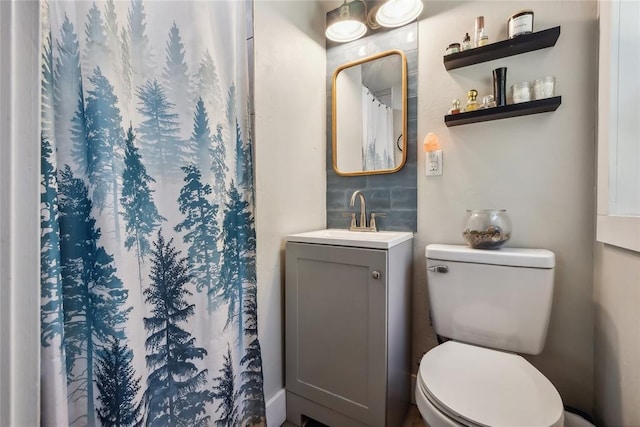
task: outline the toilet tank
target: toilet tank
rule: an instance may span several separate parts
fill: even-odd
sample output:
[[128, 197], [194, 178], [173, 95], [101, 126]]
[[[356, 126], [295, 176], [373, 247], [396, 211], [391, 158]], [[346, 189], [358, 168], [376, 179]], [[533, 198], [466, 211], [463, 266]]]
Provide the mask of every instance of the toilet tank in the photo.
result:
[[485, 250], [473, 249], [467, 246], [432, 244], [426, 247], [428, 290], [432, 322], [436, 332], [440, 335], [454, 340], [496, 349], [528, 354], [539, 354], [544, 348], [552, 304], [554, 279], [555, 256], [553, 252], [543, 249], [502, 248], [498, 250]]

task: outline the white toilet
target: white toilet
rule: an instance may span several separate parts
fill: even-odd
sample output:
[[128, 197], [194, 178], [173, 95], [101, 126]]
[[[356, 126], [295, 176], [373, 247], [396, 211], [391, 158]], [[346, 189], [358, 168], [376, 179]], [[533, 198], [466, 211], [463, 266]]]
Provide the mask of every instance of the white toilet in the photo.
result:
[[503, 248], [496, 250], [477, 250], [464, 246], [432, 244], [426, 247], [428, 287], [433, 325], [438, 334], [451, 340], [431, 349], [421, 360], [415, 391], [416, 404], [423, 418], [430, 427], [449, 426], [466, 426], [543, 427], [564, 425], [563, 403], [558, 392], [548, 379], [517, 353], [539, 354], [544, 347], [552, 303], [554, 278], [555, 256], [550, 250]]

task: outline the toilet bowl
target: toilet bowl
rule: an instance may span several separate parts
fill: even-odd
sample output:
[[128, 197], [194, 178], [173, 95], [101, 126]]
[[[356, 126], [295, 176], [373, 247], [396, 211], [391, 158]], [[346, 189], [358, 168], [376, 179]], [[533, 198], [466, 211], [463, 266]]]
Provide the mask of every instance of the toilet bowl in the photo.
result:
[[426, 353], [421, 362], [416, 383], [415, 398], [417, 406], [422, 416], [430, 427], [490, 426], [521, 427], [562, 427], [564, 422], [564, 412], [561, 398], [554, 386], [536, 369], [523, 358], [515, 354], [452, 341], [448, 341]]

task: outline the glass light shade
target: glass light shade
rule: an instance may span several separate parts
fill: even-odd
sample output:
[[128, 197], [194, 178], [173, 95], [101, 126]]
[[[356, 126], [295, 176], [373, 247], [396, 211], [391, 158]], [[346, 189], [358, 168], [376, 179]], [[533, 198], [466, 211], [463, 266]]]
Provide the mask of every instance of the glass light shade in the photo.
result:
[[365, 24], [365, 3], [361, 0], [354, 0], [349, 3], [345, 0], [342, 6], [327, 13], [326, 18], [326, 30], [325, 35], [330, 40], [338, 42], [347, 42], [355, 40], [361, 37], [367, 32], [367, 28]]
[[423, 10], [423, 4], [422, 0], [389, 0], [379, 8], [376, 14], [376, 20], [381, 26], [388, 27], [398, 27], [407, 24], [417, 18]]
[[333, 24], [328, 27], [325, 34], [328, 39], [338, 42], [347, 42], [355, 40], [361, 37], [365, 34], [367, 29], [365, 23], [355, 20], [343, 20], [345, 21], [340, 21]]

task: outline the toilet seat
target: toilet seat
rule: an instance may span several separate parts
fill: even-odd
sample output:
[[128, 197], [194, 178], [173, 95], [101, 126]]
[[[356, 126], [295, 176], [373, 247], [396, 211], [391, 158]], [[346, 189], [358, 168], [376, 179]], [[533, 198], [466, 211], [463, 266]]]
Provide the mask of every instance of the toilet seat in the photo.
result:
[[563, 422], [563, 405], [559, 394], [553, 385], [534, 367], [519, 355], [451, 341], [449, 341], [429, 351], [421, 361], [417, 380], [419, 389], [435, 407], [457, 423], [468, 426], [521, 426], [561, 426]]

